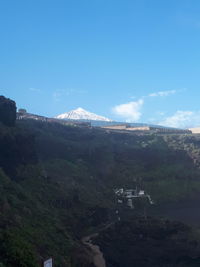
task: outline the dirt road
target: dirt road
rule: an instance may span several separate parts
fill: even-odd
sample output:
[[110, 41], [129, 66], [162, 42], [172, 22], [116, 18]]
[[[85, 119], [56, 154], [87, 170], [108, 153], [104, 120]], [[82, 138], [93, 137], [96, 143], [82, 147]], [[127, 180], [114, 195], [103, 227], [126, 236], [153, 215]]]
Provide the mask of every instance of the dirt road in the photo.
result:
[[82, 240], [81, 240], [83, 244], [89, 248], [92, 253], [93, 259], [93, 264], [97, 267], [106, 267], [106, 263], [102, 253], [98, 245], [96, 245], [92, 244], [92, 238], [96, 237], [97, 235], [98, 237], [98, 233], [97, 233], [90, 235], [82, 238]]

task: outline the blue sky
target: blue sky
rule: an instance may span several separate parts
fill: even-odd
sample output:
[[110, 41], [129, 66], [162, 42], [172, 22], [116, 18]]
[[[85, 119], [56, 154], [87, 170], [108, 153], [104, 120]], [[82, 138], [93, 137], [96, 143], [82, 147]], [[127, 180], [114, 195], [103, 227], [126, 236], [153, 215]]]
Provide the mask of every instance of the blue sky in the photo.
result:
[[183, 127], [200, 126], [200, 12], [200, 0], [16, 0], [0, 0], [0, 94], [4, 95], [15, 100], [19, 108], [25, 108], [30, 112], [47, 116], [54, 116], [79, 107], [109, 118], [120, 121], [148, 122], [177, 127]]

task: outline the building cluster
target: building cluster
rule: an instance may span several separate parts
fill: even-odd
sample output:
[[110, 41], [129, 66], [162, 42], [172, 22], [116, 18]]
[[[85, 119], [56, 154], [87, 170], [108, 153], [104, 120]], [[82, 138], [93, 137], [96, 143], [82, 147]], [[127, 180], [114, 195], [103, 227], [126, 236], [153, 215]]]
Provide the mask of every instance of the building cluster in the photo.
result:
[[197, 127], [193, 128], [189, 128], [190, 131], [194, 134], [200, 134], [200, 127]]
[[128, 131], [148, 133], [160, 133], [177, 134], [191, 134], [192, 132], [192, 131], [185, 129], [179, 129], [166, 127], [150, 126], [133, 126], [130, 124], [117, 124], [115, 125], [110, 125], [102, 126], [102, 128], [109, 130], [115, 130]]
[[123, 205], [132, 209], [134, 208], [134, 200], [137, 199], [142, 199], [142, 198], [147, 200], [151, 205], [154, 204], [154, 203], [151, 198], [149, 194], [146, 194], [144, 190], [132, 189], [127, 189], [119, 188], [121, 189], [116, 189], [114, 190], [116, 198], [117, 204], [122, 205]]

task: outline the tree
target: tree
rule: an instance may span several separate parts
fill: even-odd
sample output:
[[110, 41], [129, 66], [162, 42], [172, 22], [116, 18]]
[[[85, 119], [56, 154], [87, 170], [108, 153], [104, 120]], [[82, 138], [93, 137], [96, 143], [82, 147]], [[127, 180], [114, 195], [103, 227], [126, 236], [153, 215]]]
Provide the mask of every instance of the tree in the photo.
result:
[[21, 109], [18, 110], [19, 113], [23, 114], [27, 113], [26, 109], [19, 108]]
[[7, 98], [3, 96], [0, 96], [0, 122], [8, 126], [13, 126], [15, 125], [16, 117], [16, 103], [14, 101]]

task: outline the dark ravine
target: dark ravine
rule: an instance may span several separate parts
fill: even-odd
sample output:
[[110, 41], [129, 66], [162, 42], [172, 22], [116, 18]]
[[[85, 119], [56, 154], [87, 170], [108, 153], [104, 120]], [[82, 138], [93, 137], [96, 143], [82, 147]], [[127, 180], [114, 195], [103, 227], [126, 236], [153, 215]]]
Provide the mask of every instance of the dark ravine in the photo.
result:
[[97, 230], [97, 232], [86, 236], [81, 239], [82, 244], [90, 250], [92, 254], [93, 258], [93, 263], [95, 267], [106, 267], [106, 262], [103, 254], [100, 247], [96, 244], [94, 244], [94, 240], [98, 237], [100, 233], [108, 229], [113, 225], [115, 224], [114, 220], [113, 222], [110, 222], [106, 223]]
[[100, 246], [105, 258], [107, 267], [166, 267], [170, 266], [177, 267], [197, 267], [200, 263], [200, 242], [196, 240], [200, 234], [188, 226], [178, 222], [161, 219], [156, 219], [152, 217], [148, 217], [147, 219], [140, 217], [133, 217], [132, 220], [126, 220], [116, 223], [111, 227], [100, 233], [98, 236], [94, 237], [94, 242]]

